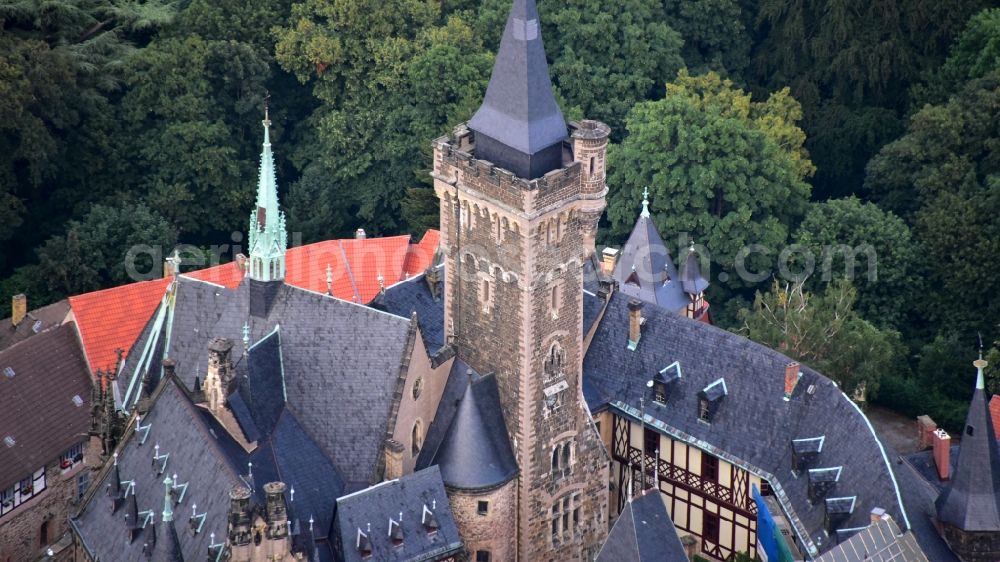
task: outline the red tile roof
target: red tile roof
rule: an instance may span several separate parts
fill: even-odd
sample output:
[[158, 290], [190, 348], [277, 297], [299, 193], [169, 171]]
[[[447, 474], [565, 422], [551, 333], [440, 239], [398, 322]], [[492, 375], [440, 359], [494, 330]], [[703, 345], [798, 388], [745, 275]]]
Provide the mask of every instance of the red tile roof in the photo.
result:
[[80, 334], [89, 366], [93, 374], [99, 369], [114, 370], [117, 363], [117, 349], [121, 349], [126, 353], [138, 336], [161, 301], [169, 281], [167, 278], [138, 282], [68, 298]]
[[[418, 244], [410, 244], [410, 236], [362, 239], [332, 240], [288, 249], [286, 256], [286, 284], [318, 292], [327, 293], [327, 265], [332, 271], [332, 295], [343, 300], [369, 303], [380, 291], [378, 276], [382, 276], [385, 288], [420, 272], [430, 266], [440, 239], [440, 232], [430, 229]], [[170, 280], [159, 279], [135, 283], [72, 297], [68, 300], [80, 332], [91, 371], [115, 369], [118, 349], [123, 349], [126, 354], [161, 301]], [[244, 275], [233, 262], [182, 274], [188, 277], [232, 288], [238, 287]]]
[[426, 270], [432, 263], [440, 242], [440, 231], [431, 229], [427, 231], [419, 243], [411, 246], [403, 266], [405, 276], [411, 276], [419, 274]]

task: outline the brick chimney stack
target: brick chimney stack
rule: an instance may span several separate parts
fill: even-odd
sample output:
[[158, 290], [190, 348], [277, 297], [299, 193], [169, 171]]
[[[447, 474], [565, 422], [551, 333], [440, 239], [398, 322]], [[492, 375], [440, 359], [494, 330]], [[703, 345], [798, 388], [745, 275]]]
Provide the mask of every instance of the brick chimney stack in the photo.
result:
[[27, 315], [27, 299], [24, 293], [12, 296], [12, 312], [11, 321], [13, 326], [19, 325]]
[[384, 480], [388, 481], [400, 478], [403, 474], [402, 458], [404, 450], [404, 446], [396, 440], [391, 439], [387, 439], [385, 443], [385, 459]]
[[933, 452], [933, 456], [938, 476], [941, 481], [948, 481], [950, 474], [950, 454], [951, 438], [945, 430], [941, 429], [934, 430]]
[[633, 298], [628, 304], [629, 316], [629, 337], [628, 346], [630, 350], [635, 350], [641, 336], [641, 327], [644, 321], [642, 314], [643, 302]]
[[602, 269], [605, 274], [612, 275], [616, 265], [619, 254], [619, 250], [607, 246], [602, 252]]
[[934, 442], [934, 433], [938, 428], [937, 424], [928, 415], [922, 415], [917, 417], [918, 438], [918, 450], [925, 450], [932, 447]]
[[802, 374], [800, 370], [800, 366], [798, 362], [790, 362], [785, 366], [784, 385], [784, 400], [789, 401]]

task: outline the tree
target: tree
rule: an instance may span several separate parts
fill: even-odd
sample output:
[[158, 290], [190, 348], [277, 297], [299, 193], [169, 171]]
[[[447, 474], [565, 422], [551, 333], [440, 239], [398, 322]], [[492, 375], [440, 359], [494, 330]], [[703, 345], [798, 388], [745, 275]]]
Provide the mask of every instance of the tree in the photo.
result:
[[945, 104], [925, 107], [915, 114], [905, 135], [882, 149], [869, 165], [866, 186], [879, 203], [909, 220], [929, 268], [928, 283], [938, 289], [926, 295], [919, 303], [929, 321], [943, 329], [955, 331], [963, 338], [973, 338], [978, 330], [990, 341], [998, 336], [995, 318], [1000, 317], [1000, 304], [995, 297], [1000, 289], [1000, 278], [986, 260], [1000, 253], [1000, 122], [1000, 75], [992, 74], [970, 82]]
[[828, 286], [822, 294], [812, 294], [804, 290], [804, 283], [781, 285], [776, 279], [769, 293], [758, 292], [752, 309], [744, 310], [740, 315], [743, 325], [740, 331], [752, 339], [778, 350], [792, 358], [809, 365], [833, 380], [851, 396], [858, 390], [864, 393], [877, 393], [880, 375], [892, 371], [901, 347], [898, 333], [891, 330], [881, 330], [860, 317], [853, 308], [856, 298], [856, 291], [847, 280], [839, 280]]
[[609, 216], [613, 236], [624, 237], [634, 224], [643, 189], [648, 186], [654, 220], [667, 241], [686, 231], [711, 251], [712, 261], [728, 273], [730, 286], [743, 286], [734, 269], [737, 255], [751, 244], [762, 244], [767, 250], [750, 254], [745, 265], [751, 273], [770, 270], [771, 260], [786, 243], [790, 228], [804, 212], [810, 186], [803, 180], [812, 165], [801, 148], [802, 132], [795, 127], [795, 101], [781, 91], [766, 102], [751, 102], [750, 96], [715, 75], [691, 78], [682, 72], [677, 83], [668, 85], [667, 98], [638, 104], [627, 118], [628, 137], [609, 151]]
[[[681, 57], [682, 38], [669, 25], [661, 3], [648, 0], [627, 0], [609, 3], [596, 0], [560, 0], [540, 3], [539, 8], [547, 54], [552, 62], [550, 70], [555, 85], [568, 106], [578, 107], [587, 118], [602, 120], [611, 126], [614, 140], [623, 137], [625, 115], [636, 102], [650, 99], [662, 92], [662, 84], [674, 76], [685, 63]], [[498, 37], [503, 25], [491, 31]]]
[[741, 9], [740, 2], [733, 0], [665, 0], [665, 5], [668, 21], [684, 40], [682, 55], [687, 67], [696, 72], [711, 70], [727, 75], [741, 76], [748, 65], [751, 40], [748, 31], [753, 25], [751, 11]]
[[756, 88], [772, 90], [787, 86], [805, 108], [804, 127], [809, 134], [809, 151], [815, 155], [819, 171], [814, 183], [817, 193], [827, 196], [842, 196], [856, 193], [864, 178], [864, 166], [875, 152], [899, 133], [901, 115], [909, 106], [908, 89], [922, 74], [942, 61], [948, 46], [965, 24], [968, 18], [986, 3], [981, 0], [830, 0], [790, 3], [784, 0], [761, 0], [756, 15], [756, 31], [749, 79]]
[[851, 198], [812, 203], [805, 217], [794, 235], [794, 240], [810, 250], [819, 271], [809, 278], [808, 288], [815, 290], [835, 276], [851, 279], [858, 290], [857, 310], [867, 319], [877, 325], [901, 329], [917, 295], [921, 270], [917, 261], [919, 253], [908, 226], [901, 219], [890, 212], [883, 211], [875, 205]]
[[176, 243], [176, 231], [167, 221], [144, 206], [131, 204], [124, 204], [114, 207], [94, 205], [81, 221], [70, 221], [65, 234], [51, 238], [38, 251], [39, 260], [38, 273], [46, 281], [53, 300], [111, 285], [119, 285], [144, 278], [155, 277], [163, 259], [168, 256]]
[[459, 122], [469, 118], [482, 99], [492, 62], [468, 24], [455, 15], [442, 22], [438, 10], [422, 2], [399, 1], [368, 7], [376, 13], [322, 2], [297, 4], [293, 11], [293, 26], [279, 30], [278, 59], [285, 68], [312, 85], [315, 96], [323, 103], [310, 118], [317, 129], [315, 144], [306, 147], [295, 157], [307, 167], [315, 162], [330, 172], [331, 188], [344, 196], [332, 196], [358, 221], [353, 227], [362, 226], [373, 235], [404, 230], [399, 218], [407, 189], [426, 187], [431, 155], [430, 140], [443, 134]]
[[1000, 70], [1000, 8], [993, 8], [981, 12], [972, 17], [955, 43], [951, 46], [948, 58], [941, 67], [933, 70], [924, 84], [916, 84], [913, 89], [914, 105], [918, 108], [928, 103], [935, 104], [943, 103], [954, 93], [961, 90], [966, 82], [981, 78]]

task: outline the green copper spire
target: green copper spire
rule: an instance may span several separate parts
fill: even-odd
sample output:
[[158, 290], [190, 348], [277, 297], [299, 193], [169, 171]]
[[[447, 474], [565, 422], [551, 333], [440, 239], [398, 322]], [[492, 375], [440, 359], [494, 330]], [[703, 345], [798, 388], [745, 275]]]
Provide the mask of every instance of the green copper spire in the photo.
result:
[[279, 211], [275, 170], [269, 135], [270, 120], [265, 106], [264, 139], [261, 157], [256, 207], [251, 216], [249, 228], [249, 266], [247, 275], [252, 279], [260, 281], [271, 281], [282, 280], [285, 275], [285, 251], [287, 247], [287, 237], [284, 212]]

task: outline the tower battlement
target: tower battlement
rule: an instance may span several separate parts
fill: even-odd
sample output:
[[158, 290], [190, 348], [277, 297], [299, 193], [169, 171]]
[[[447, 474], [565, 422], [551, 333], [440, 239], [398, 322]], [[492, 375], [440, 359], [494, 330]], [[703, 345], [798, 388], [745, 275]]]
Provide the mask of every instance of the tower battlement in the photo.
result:
[[460, 180], [466, 186], [495, 201], [501, 202], [511, 210], [532, 217], [549, 212], [554, 205], [563, 205], [572, 199], [604, 199], [604, 155], [610, 130], [608, 126], [598, 121], [585, 121], [570, 123], [571, 137], [562, 143], [562, 166], [534, 179], [523, 178], [489, 161], [477, 158], [475, 133], [464, 124], [457, 127], [452, 134], [434, 140], [434, 178], [453, 185]]

